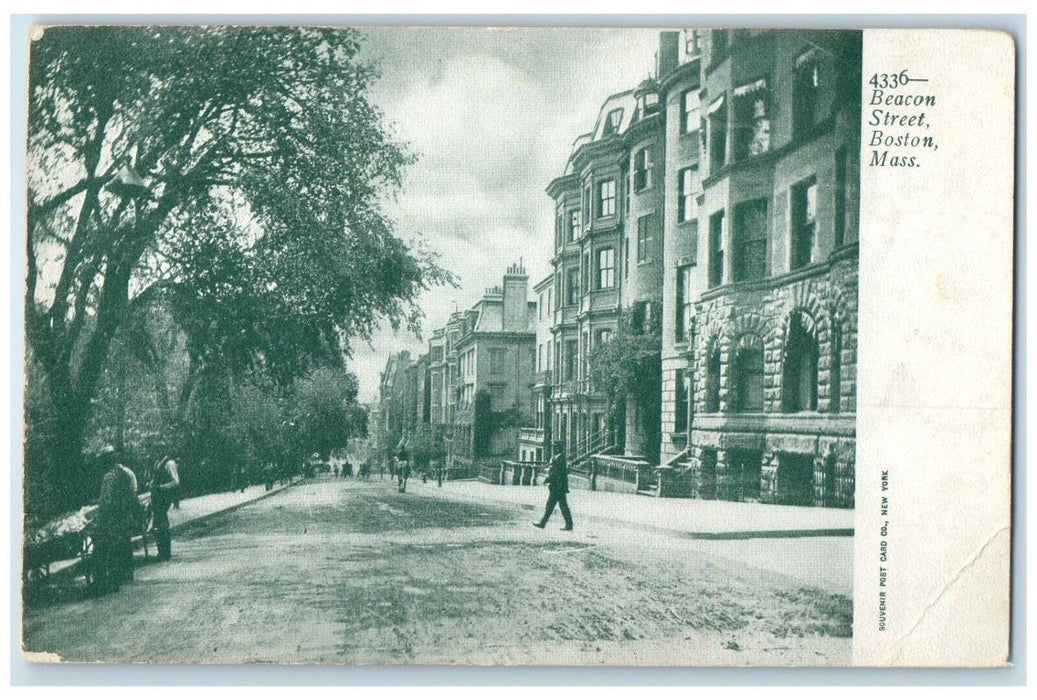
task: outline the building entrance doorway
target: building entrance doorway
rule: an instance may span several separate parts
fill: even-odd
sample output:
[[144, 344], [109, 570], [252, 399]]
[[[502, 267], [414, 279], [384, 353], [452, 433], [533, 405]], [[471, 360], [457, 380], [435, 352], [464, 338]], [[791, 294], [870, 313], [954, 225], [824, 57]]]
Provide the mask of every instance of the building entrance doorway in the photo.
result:
[[808, 506], [813, 504], [814, 486], [813, 481], [814, 459], [812, 454], [782, 453], [779, 456], [779, 464], [777, 473], [776, 500], [779, 504]]
[[702, 450], [698, 472], [697, 487], [699, 498], [703, 499], [712, 500], [716, 498], [716, 486], [717, 454], [716, 450], [707, 448]]
[[759, 451], [738, 449], [728, 451], [727, 455], [728, 469], [731, 476], [730, 481], [731, 489], [730, 500], [743, 501], [758, 501], [760, 496], [760, 489], [763, 454]]

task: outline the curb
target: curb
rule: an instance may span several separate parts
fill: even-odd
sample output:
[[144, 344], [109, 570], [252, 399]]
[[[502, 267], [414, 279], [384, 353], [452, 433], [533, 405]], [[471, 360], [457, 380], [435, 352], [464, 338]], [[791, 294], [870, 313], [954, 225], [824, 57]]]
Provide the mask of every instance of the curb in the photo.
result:
[[247, 505], [255, 503], [285, 491], [305, 481], [305, 479], [293, 482], [286, 486], [275, 489], [268, 492], [264, 492], [254, 498], [236, 503], [221, 509], [176, 524], [170, 527], [170, 534], [175, 533], [190, 526], [197, 524], [203, 524], [208, 520], [234, 511]]
[[[598, 522], [604, 522], [640, 528], [645, 530], [692, 540], [710, 540], [714, 541], [733, 540], [824, 537], [854, 537], [855, 528], [822, 528], [795, 530], [701, 531], [682, 530], [649, 524], [640, 524], [621, 519], [598, 515], [582, 515], [583, 519]], [[444, 496], [448, 499], [479, 503], [491, 503], [524, 511], [537, 512], [538, 506], [490, 497], [484, 500], [477, 497], [465, 497], [454, 492], [451, 496]]]

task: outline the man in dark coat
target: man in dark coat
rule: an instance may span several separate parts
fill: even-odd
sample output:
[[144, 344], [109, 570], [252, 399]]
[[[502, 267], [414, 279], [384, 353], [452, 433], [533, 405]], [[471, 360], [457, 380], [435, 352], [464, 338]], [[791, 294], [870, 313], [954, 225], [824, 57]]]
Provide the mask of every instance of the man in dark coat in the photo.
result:
[[168, 512], [180, 484], [178, 466], [174, 460], [165, 457], [156, 464], [152, 479], [152, 499], [153, 525], [158, 553], [158, 560], [167, 561], [171, 559], [171, 545], [170, 524]]
[[555, 447], [555, 454], [551, 461], [548, 474], [544, 481], [549, 490], [549, 494], [544, 514], [541, 520], [532, 524], [536, 527], [544, 529], [556, 505], [560, 508], [565, 524], [562, 530], [569, 531], [573, 530], [573, 523], [571, 513], [567, 502], [568, 484], [568, 475], [565, 457], [562, 445], [558, 443]]
[[100, 591], [117, 591], [121, 584], [133, 580], [133, 560], [132, 537], [140, 525], [141, 509], [137, 494], [137, 480], [133, 471], [121, 464], [113, 447], [109, 445], [101, 449], [98, 460], [104, 472], [102, 479], [97, 516], [94, 520], [95, 536], [96, 582]]

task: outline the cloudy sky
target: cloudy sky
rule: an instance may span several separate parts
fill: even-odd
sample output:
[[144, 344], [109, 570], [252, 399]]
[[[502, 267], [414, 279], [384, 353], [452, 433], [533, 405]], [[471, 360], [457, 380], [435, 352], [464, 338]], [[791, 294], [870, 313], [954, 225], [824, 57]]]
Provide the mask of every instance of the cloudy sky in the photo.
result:
[[[441, 256], [441, 263], [458, 277], [460, 287], [433, 289], [422, 297], [425, 335], [443, 325], [452, 311], [476, 303], [485, 288], [498, 284], [507, 265], [523, 257], [532, 285], [548, 274], [553, 232], [553, 204], [544, 191], [551, 179], [562, 174], [575, 137], [592, 129], [601, 104], [608, 95], [634, 87], [652, 71], [659, 30], [607, 29], [521, 29], [382, 28], [365, 30], [364, 57], [379, 66], [381, 76], [369, 96], [383, 111], [391, 128], [420, 158], [407, 170], [402, 191], [389, 207], [399, 235], [407, 240], [421, 238]], [[378, 376], [389, 354], [404, 349], [420, 355], [426, 344], [412, 334], [382, 329], [368, 344], [358, 346], [351, 364], [361, 381], [361, 400], [377, 399]]]

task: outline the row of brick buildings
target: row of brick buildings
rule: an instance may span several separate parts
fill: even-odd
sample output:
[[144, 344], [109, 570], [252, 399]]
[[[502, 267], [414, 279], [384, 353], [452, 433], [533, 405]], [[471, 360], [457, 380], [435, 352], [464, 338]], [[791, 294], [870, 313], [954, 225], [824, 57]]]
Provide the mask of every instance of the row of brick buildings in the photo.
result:
[[[481, 302], [433, 334], [427, 355], [411, 363], [390, 359], [383, 379], [383, 416], [388, 385], [428, 383], [414, 410], [416, 420], [449, 426], [451, 449], [460, 461], [510, 452], [518, 461], [541, 463], [560, 442], [574, 471], [599, 487], [645, 489], [704, 498], [852, 507], [854, 494], [861, 63], [861, 32], [762, 30], [661, 31], [654, 75], [630, 90], [606, 98], [592, 131], [576, 138], [564, 172], [546, 187], [556, 211], [552, 273], [533, 286], [535, 301], [525, 306], [526, 278], [520, 267], [509, 268], [502, 293], [491, 289]], [[615, 405], [592, 380], [592, 352], [621, 333], [658, 333], [660, 383]], [[491, 422], [496, 442], [480, 454], [473, 434], [475, 397], [483, 388], [525, 428], [508, 432]], [[518, 359], [493, 383], [491, 347]], [[415, 367], [412, 381], [397, 364]]]
[[508, 268], [500, 285], [487, 289], [481, 299], [468, 310], [453, 313], [444, 327], [433, 330], [425, 353], [415, 359], [406, 351], [390, 356], [381, 377], [379, 405], [371, 412], [376, 451], [386, 460], [403, 444], [413, 450], [417, 442], [435, 458], [445, 461], [455, 473], [474, 472], [480, 461], [513, 456], [520, 426], [528, 424], [534, 414], [531, 390], [534, 364], [536, 302], [529, 301], [529, 279], [521, 262]]

